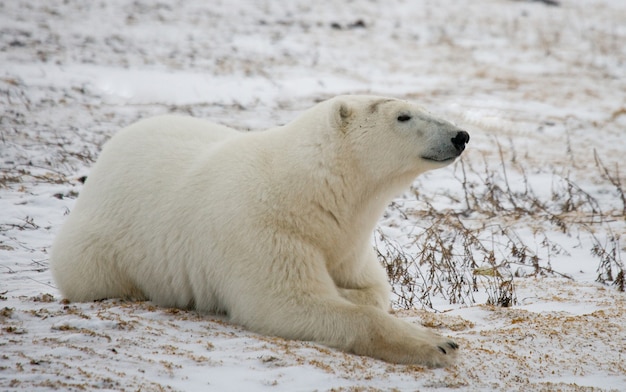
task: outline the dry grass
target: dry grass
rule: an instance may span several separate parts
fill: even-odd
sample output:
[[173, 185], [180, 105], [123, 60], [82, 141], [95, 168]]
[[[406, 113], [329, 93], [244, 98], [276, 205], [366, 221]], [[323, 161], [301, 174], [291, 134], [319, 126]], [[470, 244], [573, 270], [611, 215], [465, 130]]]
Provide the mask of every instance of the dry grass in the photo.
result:
[[[596, 281], [616, 287], [620, 291], [625, 291], [624, 264], [621, 254], [620, 235], [613, 230], [613, 223], [623, 220], [626, 212], [626, 203], [618, 167], [610, 171], [596, 155], [596, 167], [606, 188], [614, 187], [621, 199], [623, 210], [603, 211], [600, 202], [569, 176], [563, 177], [551, 172], [552, 190], [537, 192], [529, 179], [526, 169], [517, 163], [513, 157], [508, 161], [499, 145], [500, 162], [491, 165], [485, 160], [479, 166], [464, 159], [458, 162], [455, 173], [463, 191], [462, 198], [457, 195], [447, 194], [451, 208], [435, 208], [429, 197], [414, 190], [413, 194], [423, 209], [411, 212], [411, 219], [427, 225], [415, 229], [408, 239], [410, 244], [402, 246], [379, 230], [376, 234], [376, 244], [380, 260], [386, 268], [392, 284], [396, 307], [407, 309], [418, 307], [433, 308], [433, 297], [440, 296], [452, 304], [470, 305], [477, 302], [477, 293], [486, 294], [487, 304], [508, 307], [516, 303], [515, 278], [529, 276], [558, 276], [572, 279], [568, 275], [552, 268], [552, 258], [570, 254], [555, 238], [560, 235], [578, 239], [581, 247], [588, 247], [589, 254], [599, 259]], [[515, 182], [510, 179], [515, 172]]]

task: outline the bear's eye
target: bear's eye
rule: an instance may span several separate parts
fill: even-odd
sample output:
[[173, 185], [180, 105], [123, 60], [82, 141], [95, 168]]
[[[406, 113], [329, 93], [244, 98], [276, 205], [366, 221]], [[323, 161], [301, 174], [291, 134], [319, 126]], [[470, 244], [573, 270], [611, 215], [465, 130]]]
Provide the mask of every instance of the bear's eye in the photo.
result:
[[398, 116], [397, 119], [400, 122], [405, 122], [411, 120], [412, 117], [409, 115], [403, 114]]

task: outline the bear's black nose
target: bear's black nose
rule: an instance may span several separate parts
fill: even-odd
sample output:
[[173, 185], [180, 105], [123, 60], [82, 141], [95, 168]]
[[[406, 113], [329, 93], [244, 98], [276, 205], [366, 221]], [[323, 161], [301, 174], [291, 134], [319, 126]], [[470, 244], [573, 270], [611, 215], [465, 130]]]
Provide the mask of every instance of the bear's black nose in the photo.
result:
[[470, 137], [468, 133], [464, 131], [459, 131], [454, 138], [451, 139], [451, 141], [458, 152], [461, 153], [465, 148], [466, 143], [468, 143], [470, 139]]

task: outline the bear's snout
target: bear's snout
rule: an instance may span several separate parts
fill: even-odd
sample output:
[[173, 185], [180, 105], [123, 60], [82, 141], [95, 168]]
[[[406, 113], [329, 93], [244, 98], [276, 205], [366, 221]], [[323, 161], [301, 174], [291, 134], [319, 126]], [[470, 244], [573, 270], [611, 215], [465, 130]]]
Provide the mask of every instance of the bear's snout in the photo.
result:
[[459, 154], [464, 151], [465, 147], [465, 145], [469, 142], [470, 138], [469, 134], [467, 132], [463, 131], [459, 131], [454, 138], [451, 139], [451, 141], [458, 152]]

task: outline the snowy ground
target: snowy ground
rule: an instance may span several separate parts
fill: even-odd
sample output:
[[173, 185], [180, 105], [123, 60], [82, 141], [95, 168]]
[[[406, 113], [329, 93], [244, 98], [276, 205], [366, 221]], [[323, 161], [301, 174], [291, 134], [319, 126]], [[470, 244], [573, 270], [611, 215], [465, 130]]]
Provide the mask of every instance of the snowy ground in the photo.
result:
[[[290, 390], [551, 391], [626, 390], [626, 296], [613, 286], [595, 283], [601, 259], [591, 254], [600, 248], [614, 267], [626, 260], [623, 190], [626, 146], [626, 3], [620, 0], [562, 1], [558, 8], [538, 1], [482, 0], [460, 3], [452, 0], [320, 2], [304, 1], [199, 1], [158, 2], [119, 0], [88, 2], [69, 0], [0, 1], [0, 390], [212, 390], [223, 391]], [[340, 93], [370, 93], [412, 100], [465, 126], [472, 135], [463, 163], [416, 179], [415, 189], [397, 200], [380, 223], [380, 231], [413, 253], [412, 239], [430, 225], [432, 216], [419, 214], [427, 204], [439, 210], [462, 211], [469, 182], [476, 196], [495, 183], [508, 194], [521, 195], [529, 183], [536, 197], [547, 203], [551, 215], [481, 211], [463, 221], [498, 241], [507, 238], [485, 228], [506, 227], [539, 258], [542, 274], [520, 265], [514, 282], [517, 305], [507, 308], [486, 306], [483, 291], [475, 292], [475, 304], [450, 304], [442, 293], [432, 293], [432, 305], [397, 311], [399, 317], [424, 324], [456, 339], [462, 347], [459, 364], [448, 369], [431, 370], [412, 366], [399, 366], [340, 353], [315, 344], [258, 336], [213, 316], [114, 300], [88, 304], [64, 303], [48, 271], [48, 248], [81, 188], [80, 177], [87, 174], [102, 145], [116, 130], [142, 117], [167, 112], [187, 113], [246, 130], [259, 130], [286, 122], [318, 101]], [[509, 241], [494, 247], [496, 263], [507, 262]], [[463, 167], [468, 169], [468, 183], [460, 181]]]

